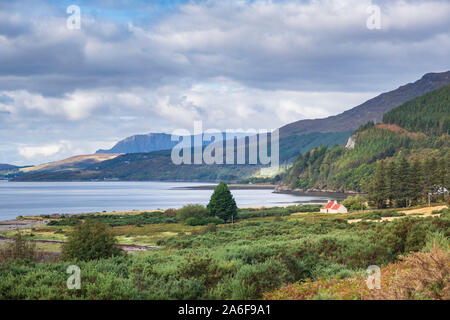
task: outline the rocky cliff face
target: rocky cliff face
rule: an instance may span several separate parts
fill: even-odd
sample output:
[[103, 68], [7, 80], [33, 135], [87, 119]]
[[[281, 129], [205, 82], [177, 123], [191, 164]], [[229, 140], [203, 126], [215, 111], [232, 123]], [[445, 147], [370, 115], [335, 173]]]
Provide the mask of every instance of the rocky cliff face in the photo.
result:
[[346, 144], [345, 148], [350, 149], [354, 149], [356, 144], [356, 140], [354, 136], [350, 136]]

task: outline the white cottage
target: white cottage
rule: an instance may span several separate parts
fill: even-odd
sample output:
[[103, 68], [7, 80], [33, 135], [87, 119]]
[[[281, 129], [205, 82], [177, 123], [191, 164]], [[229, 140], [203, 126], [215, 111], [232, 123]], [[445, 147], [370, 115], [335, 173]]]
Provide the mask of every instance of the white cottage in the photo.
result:
[[348, 211], [346, 207], [342, 205], [337, 203], [337, 201], [328, 201], [327, 205], [320, 210], [321, 213], [347, 213]]

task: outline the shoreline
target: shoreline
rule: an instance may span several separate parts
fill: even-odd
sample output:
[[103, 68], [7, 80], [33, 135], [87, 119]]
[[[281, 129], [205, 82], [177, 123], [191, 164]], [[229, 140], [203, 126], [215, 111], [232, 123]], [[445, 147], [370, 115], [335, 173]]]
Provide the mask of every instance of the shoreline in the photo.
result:
[[[271, 185], [265, 184], [267, 185], [259, 184], [228, 184], [229, 189], [232, 190], [274, 190], [276, 189], [276, 185]], [[171, 189], [182, 190], [214, 190], [217, 185], [204, 185], [200, 186], [175, 187]]]
[[299, 196], [314, 196], [327, 197], [331, 198], [335, 200], [343, 200], [348, 197], [348, 196], [358, 194], [356, 193], [337, 192], [327, 191], [314, 191], [292, 190], [275, 190], [274, 193], [283, 194], [289, 194]]
[[[98, 211], [79, 213], [55, 214], [44, 214], [28, 216], [23, 216], [20, 220], [18, 215], [15, 219], [0, 220], [0, 232], [13, 230], [30, 229], [36, 226], [45, 226], [51, 219], [55, 219], [63, 215], [66, 216], [93, 215], [138, 215], [144, 213], [160, 212], [165, 210], [152, 209], [147, 210], [137, 210], [115, 211], [104, 211], [100, 212]], [[300, 205], [321, 205], [326, 203], [326, 200], [321, 201], [315, 200], [306, 200], [302, 201], [298, 201], [288, 204], [283, 204], [271, 206], [242, 206], [237, 209], [252, 209], [273, 208], [277, 208]]]

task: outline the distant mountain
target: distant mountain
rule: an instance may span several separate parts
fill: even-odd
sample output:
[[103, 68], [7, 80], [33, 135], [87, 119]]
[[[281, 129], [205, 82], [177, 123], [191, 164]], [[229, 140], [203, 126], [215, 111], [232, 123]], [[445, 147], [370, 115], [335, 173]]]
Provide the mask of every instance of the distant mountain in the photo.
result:
[[[161, 133], [150, 133], [143, 135], [137, 135], [131, 136], [125, 139], [118, 142], [110, 149], [105, 150], [101, 149], [95, 152], [98, 154], [102, 154], [111, 153], [115, 154], [120, 153], [142, 153], [149, 152], [166, 150], [170, 150], [180, 142], [176, 141], [171, 141], [171, 134]], [[198, 145], [194, 143], [194, 136], [190, 136], [191, 138], [191, 145], [194, 146], [206, 145], [210, 143], [209, 141], [203, 141], [202, 144]], [[236, 133], [237, 138], [243, 137], [247, 134], [243, 133]], [[222, 133], [222, 140], [226, 139], [226, 134]]]
[[118, 142], [110, 149], [103, 150], [103, 149], [96, 151], [97, 154], [116, 153], [139, 153], [156, 151], [163, 150], [168, 150], [174, 147], [178, 143], [171, 140], [171, 135], [163, 133], [150, 133], [143, 135], [137, 135], [131, 136], [125, 139]]
[[75, 170], [84, 169], [91, 165], [97, 164], [104, 161], [116, 158], [119, 154], [96, 154], [92, 155], [83, 155], [71, 157], [63, 160], [52, 162], [47, 163], [35, 166], [27, 167], [19, 169], [23, 173], [30, 173], [40, 171], [54, 171], [71, 170]]
[[20, 167], [16, 166], [7, 164], [0, 164], [0, 171], [6, 171], [18, 169]]
[[[28, 173], [15, 178], [16, 181], [71, 181], [104, 180], [161, 181], [167, 180], [174, 181], [239, 181], [250, 179], [262, 169], [262, 165], [174, 165], [171, 159], [171, 150], [162, 150], [146, 153], [106, 154], [98, 154], [90, 156], [75, 157], [57, 162], [29, 168]], [[285, 163], [293, 159], [300, 153], [320, 145], [334, 146], [337, 142], [344, 145], [351, 132], [341, 133], [313, 133], [280, 139], [280, 162]], [[90, 157], [102, 156], [101, 160], [94, 163]], [[246, 149], [248, 146], [248, 139], [246, 139]], [[110, 155], [110, 159], [102, 157]]]
[[429, 73], [425, 75], [418, 81], [402, 86], [397, 89], [380, 95], [358, 106], [338, 115], [322, 119], [308, 120], [302, 120], [292, 123], [280, 128], [280, 137], [283, 137], [314, 132], [341, 132], [355, 129], [371, 120], [375, 123], [381, 122], [384, 113], [399, 106], [404, 103], [419, 96], [436, 89], [450, 84], [450, 71], [439, 73]]

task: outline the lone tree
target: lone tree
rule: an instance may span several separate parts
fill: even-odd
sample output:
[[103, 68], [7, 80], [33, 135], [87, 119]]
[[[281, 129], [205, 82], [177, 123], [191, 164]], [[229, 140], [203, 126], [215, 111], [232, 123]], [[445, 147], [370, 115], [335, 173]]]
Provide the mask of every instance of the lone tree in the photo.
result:
[[68, 242], [63, 245], [63, 258], [66, 260], [84, 260], [82, 261], [94, 260], [116, 256], [123, 255], [124, 251], [116, 246], [116, 240], [112, 234], [109, 226], [99, 221], [94, 221], [88, 218], [86, 221], [78, 223], [74, 228], [73, 232], [68, 237]]
[[226, 183], [220, 182], [216, 188], [215, 188], [214, 192], [211, 197], [209, 204], [208, 203], [207, 208], [210, 212], [212, 216], [216, 216], [226, 221], [236, 216], [237, 212], [237, 208], [236, 203]]

